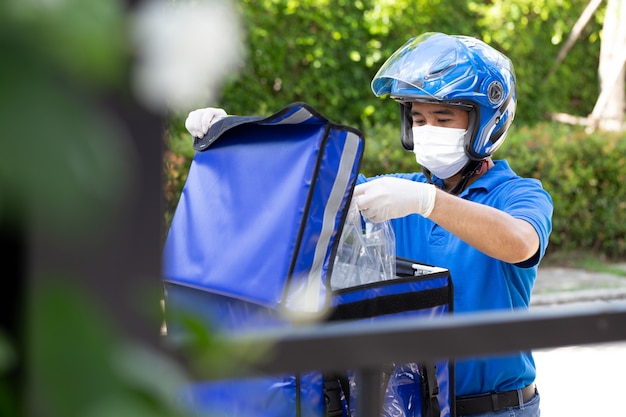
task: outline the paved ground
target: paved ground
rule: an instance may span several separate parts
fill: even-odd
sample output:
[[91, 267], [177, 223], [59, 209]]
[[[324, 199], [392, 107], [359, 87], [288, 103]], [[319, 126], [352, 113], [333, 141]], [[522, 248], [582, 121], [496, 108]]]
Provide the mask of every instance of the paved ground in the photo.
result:
[[[532, 298], [531, 305], [549, 305], [582, 301], [589, 301], [626, 299], [626, 276], [622, 276], [605, 273], [597, 273], [573, 268], [551, 267], [540, 267]], [[626, 264], [619, 264], [618, 266], [626, 271]]]
[[[537, 350], [534, 355], [538, 370], [537, 383], [542, 398], [541, 405], [541, 417], [554, 417], [626, 416], [626, 411], [621, 403], [626, 387], [626, 341], [622, 342], [589, 346], [572, 346], [553, 349]], [[531, 307], [578, 303], [601, 303], [626, 302], [626, 277], [603, 273], [598, 273], [568, 268], [540, 267]]]

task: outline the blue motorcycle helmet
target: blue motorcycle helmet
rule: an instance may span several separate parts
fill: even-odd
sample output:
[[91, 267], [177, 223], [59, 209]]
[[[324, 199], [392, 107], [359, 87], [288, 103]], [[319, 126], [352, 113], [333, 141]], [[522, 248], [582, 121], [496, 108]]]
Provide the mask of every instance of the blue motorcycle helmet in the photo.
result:
[[[465, 152], [469, 159], [468, 165], [476, 166], [500, 147], [514, 118], [516, 107], [516, 87], [513, 65], [507, 57], [482, 41], [471, 37], [429, 32], [409, 40], [388, 58], [374, 77], [371, 84], [372, 90], [377, 97], [390, 97], [399, 102], [401, 114], [401, 141], [404, 149], [413, 150], [411, 102], [423, 102], [463, 108], [469, 112], [469, 122], [465, 145]], [[464, 174], [469, 170], [467, 165]]]

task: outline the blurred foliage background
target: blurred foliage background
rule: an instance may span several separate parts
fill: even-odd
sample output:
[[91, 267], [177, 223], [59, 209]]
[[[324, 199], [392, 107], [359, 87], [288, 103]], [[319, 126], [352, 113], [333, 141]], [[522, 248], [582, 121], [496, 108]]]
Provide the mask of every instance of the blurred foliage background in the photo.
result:
[[[305, 101], [334, 121], [360, 128], [366, 136], [366, 150], [361, 171], [368, 175], [419, 169], [412, 155], [400, 147], [398, 107], [393, 101], [374, 98], [369, 86], [372, 78], [385, 59], [411, 37], [426, 31], [436, 31], [474, 36], [484, 40], [511, 57], [516, 71], [518, 95], [516, 120], [507, 140], [494, 158], [507, 158], [518, 174], [540, 178], [555, 200], [554, 230], [548, 252], [578, 249], [614, 259], [626, 257], [626, 249], [622, 243], [626, 236], [626, 199], [619, 180], [624, 170], [619, 154], [625, 135], [596, 133], [588, 136], [581, 128], [550, 122], [549, 113], [564, 113], [585, 117], [591, 112], [598, 95], [598, 65], [604, 5], [598, 9], [564, 60], [557, 66], [556, 59], [573, 26], [587, 5], [588, 0], [495, 0], [491, 1], [421, 0], [374, 1], [370, 0], [238, 0], [246, 29], [247, 57], [240, 70], [223, 86], [219, 100], [205, 105], [224, 108], [230, 114], [267, 115], [294, 101]], [[166, 224], [171, 218], [193, 153], [190, 136], [184, 129], [185, 114], [171, 116], [169, 125], [165, 161]]]
[[[134, 61], [140, 55], [132, 36], [133, 22], [138, 1], [112, 0], [7, 0], [0, 2], [0, 146], [0, 244], [2, 248], [3, 286], [0, 296], [3, 312], [0, 318], [0, 417], [61, 417], [108, 416], [181, 417], [187, 414], [174, 399], [179, 389], [191, 379], [189, 368], [204, 376], [242, 367], [232, 348], [197, 326], [180, 350], [165, 345], [161, 332], [163, 318], [160, 264], [162, 247], [162, 155], [164, 114], [156, 114], [137, 99], [130, 79]], [[194, 351], [188, 363], [181, 360], [187, 348]], [[255, 358], [248, 351], [242, 357]]]

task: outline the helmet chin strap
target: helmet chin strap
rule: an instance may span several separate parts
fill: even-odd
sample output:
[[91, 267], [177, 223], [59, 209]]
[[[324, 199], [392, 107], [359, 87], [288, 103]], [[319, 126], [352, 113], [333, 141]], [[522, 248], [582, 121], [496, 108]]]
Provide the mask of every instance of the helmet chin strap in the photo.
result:
[[478, 161], [469, 161], [462, 170], [462, 178], [448, 191], [445, 189], [444, 180], [439, 179], [433, 180], [431, 171], [422, 166], [422, 170], [429, 183], [431, 183], [453, 195], [458, 195], [465, 189], [470, 179], [475, 175], [481, 172], [485, 163], [487, 163], [486, 159]]

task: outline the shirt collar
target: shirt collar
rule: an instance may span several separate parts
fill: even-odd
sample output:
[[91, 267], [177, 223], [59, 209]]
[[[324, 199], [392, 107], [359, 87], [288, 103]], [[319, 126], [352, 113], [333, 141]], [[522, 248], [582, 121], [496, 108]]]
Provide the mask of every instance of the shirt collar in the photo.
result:
[[488, 170], [484, 174], [465, 189], [459, 196], [462, 197], [471, 192], [480, 190], [481, 189], [488, 193], [496, 187], [504, 182], [513, 178], [516, 176], [506, 160], [494, 160], [494, 166]]

